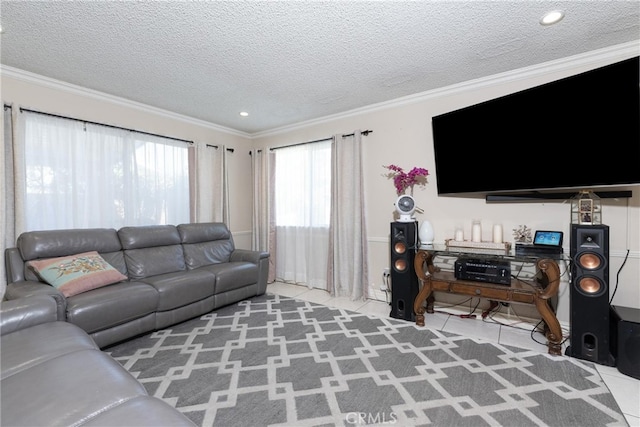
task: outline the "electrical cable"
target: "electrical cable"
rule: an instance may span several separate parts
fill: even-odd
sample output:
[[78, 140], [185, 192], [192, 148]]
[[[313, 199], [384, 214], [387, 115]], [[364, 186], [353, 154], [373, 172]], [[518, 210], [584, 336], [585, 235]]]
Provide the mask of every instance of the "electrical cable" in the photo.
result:
[[610, 298], [609, 303], [610, 306], [616, 293], [618, 288], [619, 280], [619, 276], [623, 268], [627, 261], [629, 254], [630, 250], [628, 248], [624, 259], [622, 264], [618, 270], [616, 276], [616, 282], [613, 293]]
[[[530, 335], [531, 339], [536, 343], [541, 345], [548, 346], [548, 341], [544, 342], [538, 341], [538, 340], [534, 338], [534, 333], [537, 332], [546, 337], [544, 333], [544, 328], [540, 328], [540, 325], [543, 324], [543, 320], [540, 320], [532, 329]], [[565, 337], [560, 343], [560, 345], [562, 345], [568, 340], [570, 331], [568, 331], [562, 330], [563, 336]]]
[[[474, 313], [478, 307], [480, 303], [480, 298], [475, 307], [467, 314], [462, 314], [452, 313], [445, 311], [441, 309], [434, 309], [434, 313], [444, 314], [458, 317], [463, 318], [476, 318], [476, 315]], [[442, 308], [448, 308], [460, 306], [468, 302], [472, 302], [473, 298], [469, 298], [459, 303], [449, 305]]]

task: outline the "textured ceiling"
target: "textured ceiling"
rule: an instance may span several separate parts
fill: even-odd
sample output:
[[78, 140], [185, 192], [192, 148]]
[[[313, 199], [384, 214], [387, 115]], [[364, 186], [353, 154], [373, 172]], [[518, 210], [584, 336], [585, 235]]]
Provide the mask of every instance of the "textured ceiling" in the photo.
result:
[[[640, 2], [636, 1], [354, 1], [216, 1], [194, 2], [170, 1], [116, 1], [34, 2], [1, 0], [0, 10], [3, 33], [0, 40], [1, 64], [135, 101], [246, 133], [253, 134], [487, 76], [497, 74], [640, 39]], [[545, 11], [563, 9], [566, 17], [554, 26], [543, 26], [538, 23]], [[239, 117], [239, 111], [249, 111], [250, 117]]]

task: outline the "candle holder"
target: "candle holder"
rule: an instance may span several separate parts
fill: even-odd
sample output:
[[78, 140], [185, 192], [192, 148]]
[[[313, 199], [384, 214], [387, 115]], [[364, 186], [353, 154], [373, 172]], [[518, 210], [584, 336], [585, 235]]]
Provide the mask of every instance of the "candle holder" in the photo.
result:
[[502, 224], [495, 224], [494, 223], [492, 232], [493, 236], [493, 243], [502, 243], [503, 241], [503, 229]]
[[478, 243], [482, 241], [482, 234], [481, 221], [479, 220], [473, 220], [472, 224], [471, 233], [472, 236], [470, 241]]

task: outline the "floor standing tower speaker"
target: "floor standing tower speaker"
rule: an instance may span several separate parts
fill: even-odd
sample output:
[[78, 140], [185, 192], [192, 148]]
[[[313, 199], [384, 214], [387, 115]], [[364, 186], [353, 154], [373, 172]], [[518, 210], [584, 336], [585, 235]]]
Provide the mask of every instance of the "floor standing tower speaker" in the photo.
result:
[[570, 308], [570, 345], [567, 350], [567, 355], [604, 365], [615, 366], [615, 361], [610, 350], [610, 318], [609, 295], [609, 227], [605, 225], [586, 225], [572, 224], [570, 248], [571, 265]]
[[415, 314], [413, 310], [414, 301], [417, 296], [419, 287], [414, 265], [414, 261], [417, 244], [417, 222], [392, 222], [390, 235], [391, 263], [390, 275], [391, 281], [391, 293], [392, 307], [390, 316], [394, 318], [415, 321]]

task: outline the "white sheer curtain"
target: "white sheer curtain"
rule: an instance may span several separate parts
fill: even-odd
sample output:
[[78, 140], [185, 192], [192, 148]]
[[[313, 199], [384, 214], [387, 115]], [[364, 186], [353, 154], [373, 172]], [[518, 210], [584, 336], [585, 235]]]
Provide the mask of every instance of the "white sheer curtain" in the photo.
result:
[[367, 239], [365, 215], [362, 149], [362, 138], [361, 133], [358, 129], [352, 136], [335, 135], [332, 163], [331, 224], [329, 250], [329, 258], [327, 288], [331, 295], [338, 296], [347, 296], [353, 300], [366, 299], [368, 295], [368, 266]]
[[305, 284], [310, 287], [326, 289], [331, 193], [331, 140], [320, 142], [276, 149], [275, 157], [275, 208], [276, 230], [276, 279]]
[[[6, 249], [15, 246], [16, 239], [15, 230], [15, 218], [14, 169], [13, 165], [14, 161], [14, 144], [12, 118], [12, 108], [5, 106], [2, 124], [3, 138], [3, 146], [0, 152], [0, 163], [3, 167], [3, 172], [0, 182], [0, 253], [4, 254]], [[0, 262], [0, 300], [2, 300], [6, 291], [6, 271], [4, 262]]]
[[24, 230], [100, 227], [120, 228], [127, 225], [176, 224], [189, 221], [189, 188], [187, 144], [167, 138], [35, 113], [22, 112], [24, 129], [17, 145], [24, 148], [24, 184], [16, 182], [17, 200], [24, 200], [22, 212], [16, 207], [16, 217], [23, 215], [25, 219]]
[[196, 173], [195, 194], [196, 200], [195, 207], [196, 211], [195, 222], [223, 222], [229, 226], [228, 178], [227, 157], [227, 151], [224, 145], [215, 146], [206, 144], [198, 144], [196, 147]]
[[252, 159], [253, 197], [252, 238], [252, 250], [266, 251], [273, 255], [269, 257], [269, 271], [267, 281], [270, 283], [275, 280], [275, 255], [276, 249], [274, 208], [271, 195], [273, 194], [275, 186], [275, 175], [274, 170], [275, 154], [269, 150], [255, 150], [251, 152]]

